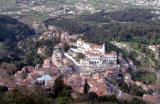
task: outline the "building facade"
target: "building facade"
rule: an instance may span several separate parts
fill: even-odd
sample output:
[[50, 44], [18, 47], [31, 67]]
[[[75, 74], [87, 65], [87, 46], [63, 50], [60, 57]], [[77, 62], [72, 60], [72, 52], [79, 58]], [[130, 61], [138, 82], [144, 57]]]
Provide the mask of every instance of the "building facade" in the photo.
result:
[[94, 66], [92, 65], [101, 66], [109, 64], [117, 64], [117, 53], [116, 52], [112, 52], [109, 54], [93, 54], [95, 53], [86, 54], [86, 59], [88, 63], [89, 66]]
[[117, 52], [112, 52], [108, 54], [106, 54], [105, 49], [105, 43], [101, 45], [99, 45], [91, 43], [85, 42], [84, 40], [80, 39], [78, 39], [76, 43], [75, 42], [75, 46], [78, 48], [74, 49], [70, 49], [73, 51], [83, 53], [86, 57], [85, 59], [81, 61], [81, 64], [84, 64], [90, 66], [104, 66], [102, 65], [106, 66], [108, 64], [117, 64]]

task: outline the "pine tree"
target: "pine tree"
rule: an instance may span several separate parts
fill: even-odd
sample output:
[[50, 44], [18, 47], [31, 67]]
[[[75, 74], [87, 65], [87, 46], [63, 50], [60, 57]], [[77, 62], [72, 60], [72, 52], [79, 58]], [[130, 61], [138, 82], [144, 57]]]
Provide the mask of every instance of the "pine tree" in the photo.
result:
[[84, 93], [87, 94], [90, 88], [89, 84], [88, 83], [86, 78], [84, 86]]

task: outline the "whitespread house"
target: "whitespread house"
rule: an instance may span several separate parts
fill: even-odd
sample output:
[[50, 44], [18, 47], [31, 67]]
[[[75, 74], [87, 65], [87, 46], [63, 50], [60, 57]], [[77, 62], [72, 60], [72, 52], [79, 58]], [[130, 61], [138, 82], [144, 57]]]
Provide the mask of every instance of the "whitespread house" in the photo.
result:
[[92, 66], [93, 65], [101, 66], [102, 65], [113, 64], [117, 64], [117, 53], [116, 52], [112, 52], [109, 54], [105, 54], [97, 53], [89, 52], [91, 53], [87, 53], [86, 56], [86, 62], [87, 64]]
[[96, 67], [100, 66], [99, 67], [108, 65], [109, 64], [117, 64], [117, 54], [116, 52], [112, 52], [108, 54], [106, 54], [105, 49], [105, 44], [99, 45], [91, 43], [85, 42], [84, 40], [80, 39], [78, 39], [76, 43], [73, 43], [73, 45], [77, 48], [70, 48], [69, 52], [68, 50], [68, 55], [75, 56], [76, 53], [83, 53], [85, 56], [85, 58], [79, 62], [81, 65], [94, 66], [98, 66]]

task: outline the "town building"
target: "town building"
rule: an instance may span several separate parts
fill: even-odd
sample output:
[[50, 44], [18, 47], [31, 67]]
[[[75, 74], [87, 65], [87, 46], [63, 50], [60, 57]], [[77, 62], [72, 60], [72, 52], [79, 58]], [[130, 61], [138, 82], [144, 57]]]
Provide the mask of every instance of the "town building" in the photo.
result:
[[82, 65], [92, 66], [92, 67], [94, 66], [99, 67], [103, 67], [104, 65], [104, 67], [109, 64], [115, 64], [113, 65], [117, 64], [117, 56], [118, 58], [117, 52], [112, 52], [108, 54], [106, 53], [105, 48], [105, 43], [101, 45], [100, 43], [100, 45], [87, 42], [83, 41], [85, 40], [79, 39], [74, 43], [71, 45], [75, 46], [71, 48], [70, 49], [68, 52], [67, 57], [68, 55], [74, 57], [71, 60], [75, 59], [77, 54], [77, 53], [81, 53], [84, 54], [85, 58], [81, 59], [78, 63]]
[[52, 66], [51, 59], [49, 58], [47, 59], [45, 59], [43, 65], [44, 68], [50, 68]]
[[117, 53], [116, 52], [112, 52], [109, 54], [105, 54], [97, 53], [89, 52], [91, 53], [87, 53], [86, 56], [87, 64], [90, 66], [95, 65], [100, 66], [110, 64], [117, 64]]
[[151, 45], [153, 46], [149, 46], [149, 50], [150, 48], [154, 53], [156, 61], [157, 60], [159, 60], [160, 58], [160, 45]]

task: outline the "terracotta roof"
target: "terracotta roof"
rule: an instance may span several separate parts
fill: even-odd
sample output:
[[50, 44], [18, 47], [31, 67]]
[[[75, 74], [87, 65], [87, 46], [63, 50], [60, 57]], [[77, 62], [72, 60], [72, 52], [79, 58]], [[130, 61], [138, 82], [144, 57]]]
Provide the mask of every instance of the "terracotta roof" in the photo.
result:
[[6, 78], [0, 78], [0, 85], [2, 85], [10, 87], [15, 86], [16, 82], [16, 80], [14, 78], [10, 77]]
[[98, 51], [94, 50], [90, 51], [88, 51], [84, 52], [88, 55], [97, 56], [105, 56], [103, 54]]
[[104, 45], [92, 44], [91, 43], [91, 47], [94, 48], [102, 48], [103, 46]]
[[159, 100], [158, 96], [149, 95], [145, 94], [144, 96], [143, 94], [143, 99], [150, 102], [157, 104], [158, 104]]

